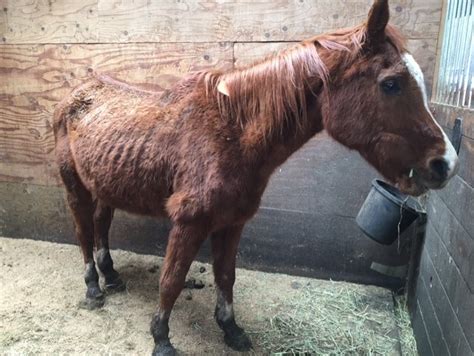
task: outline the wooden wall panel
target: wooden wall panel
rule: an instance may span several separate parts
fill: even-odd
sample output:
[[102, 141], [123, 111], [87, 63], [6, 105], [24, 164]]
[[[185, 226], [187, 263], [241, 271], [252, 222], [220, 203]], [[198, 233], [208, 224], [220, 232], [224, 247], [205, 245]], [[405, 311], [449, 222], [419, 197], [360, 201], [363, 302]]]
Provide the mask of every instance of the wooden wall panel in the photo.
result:
[[271, 42], [267, 43], [257, 42], [235, 43], [234, 46], [234, 61], [236, 67], [242, 67], [250, 64], [263, 58], [271, 56], [277, 54], [281, 50], [294, 46], [299, 42], [296, 41], [292, 42]]
[[[445, 310], [447, 314], [450, 310], [456, 316], [469, 342], [474, 349], [474, 320], [471, 315], [474, 315], [474, 290], [469, 288], [464, 277], [451, 256], [450, 252], [440, 236], [432, 224], [429, 224], [427, 231], [427, 238], [429, 242], [427, 246], [428, 253], [424, 257], [432, 261], [433, 268], [429, 268], [423, 271], [424, 275], [432, 282], [433, 272], [435, 272], [453, 308]], [[435, 294], [431, 299], [436, 303], [439, 296]], [[450, 325], [443, 325], [444, 330]]]
[[98, 42], [98, 0], [0, 0], [0, 17], [4, 25], [0, 27], [0, 37], [3, 43], [59, 43], [68, 42], [72, 43], [93, 42]]
[[[261, 207], [276, 210], [298, 212], [313, 215], [339, 216], [349, 219], [354, 219], [370, 188], [371, 179], [380, 175], [355, 151], [351, 151], [333, 140], [324, 132], [311, 139], [303, 148], [298, 151], [283, 165], [273, 175], [262, 199]], [[360, 235], [356, 225], [350, 236]]]
[[[450, 355], [474, 355], [474, 285], [474, 266], [472, 262], [474, 258], [474, 186], [472, 169], [474, 160], [473, 139], [465, 135], [471, 135], [474, 116], [472, 111], [434, 104], [440, 124], [444, 125], [448, 135], [456, 117], [463, 117], [463, 136], [459, 154], [460, 160], [460, 169], [444, 189], [431, 193], [428, 205], [428, 223], [424, 248], [422, 254], [418, 287], [416, 294], [417, 307], [414, 311], [414, 332], [422, 343], [419, 348], [420, 353], [426, 349], [426, 334], [433, 346], [433, 354], [445, 354], [443, 347], [439, 345], [439, 338], [445, 340]], [[425, 316], [427, 299], [434, 307], [434, 312], [439, 323], [429, 322]], [[421, 311], [425, 321], [424, 325], [417, 320], [417, 314]]]
[[459, 158], [461, 165], [460, 164], [459, 176], [470, 185], [474, 187], [474, 139], [464, 136], [461, 142], [461, 148], [459, 154]]
[[474, 139], [474, 111], [445, 105], [435, 103], [431, 105], [435, 112], [435, 116], [438, 122], [443, 126], [449, 128], [453, 128], [454, 124], [456, 118], [461, 117], [463, 118], [463, 124], [462, 131], [463, 135], [469, 138]]
[[[337, 28], [350, 26], [363, 22], [373, 1], [369, 0], [304, 0], [250, 1], [228, 0], [224, 1], [162, 0], [158, 1], [142, 0], [1, 0], [4, 22], [8, 25], [3, 27], [0, 36], [7, 43], [25, 43], [166, 42], [263, 41], [295, 41]], [[390, 2], [391, 6], [392, 22], [402, 28], [404, 33], [410, 38], [437, 38], [442, 4], [442, 0], [395, 0]]]
[[436, 231], [447, 251], [452, 258], [454, 263], [460, 271], [460, 276], [474, 294], [474, 266], [472, 262], [474, 259], [474, 237], [471, 236], [458, 221], [454, 215], [446, 205], [439, 197], [436, 193], [432, 193], [430, 197], [431, 201], [427, 212], [432, 226]]
[[71, 88], [95, 72], [107, 73], [119, 79], [151, 89], [160, 90], [167, 88], [187, 72], [209, 67], [228, 68], [232, 66], [232, 49], [229, 44], [158, 44], [64, 45], [4, 45], [0, 54], [0, 71], [2, 78], [0, 85], [0, 160], [0, 179], [21, 178], [29, 182], [39, 184], [57, 184], [57, 177], [54, 173], [53, 158], [54, 141], [51, 122], [54, 107]]
[[474, 192], [473, 188], [458, 176], [454, 176], [444, 189], [436, 193], [449, 208], [452, 213], [464, 228], [471, 236], [474, 240]]
[[421, 282], [418, 289], [419, 296], [418, 301], [419, 312], [422, 314], [424, 323], [427, 328], [427, 334], [429, 338], [432, 350], [432, 354], [436, 356], [444, 356], [449, 355], [448, 347], [445, 340], [442, 329], [433, 305], [429, 295], [429, 291], [425, 283]]
[[[472, 355], [473, 350], [468, 343], [473, 341], [466, 336], [465, 332], [456, 315], [455, 310], [456, 305], [453, 305], [447, 292], [449, 291], [444, 285], [435, 267], [433, 260], [426, 253], [421, 260], [421, 269], [417, 291], [423, 288], [427, 289], [437, 317], [439, 321], [439, 325], [442, 329], [442, 336], [446, 342], [451, 355], [467, 356]], [[428, 324], [425, 317], [425, 324], [429, 337], [433, 337], [432, 329], [436, 328], [437, 324]], [[434, 355], [438, 355], [437, 350], [433, 349]], [[420, 350], [420, 356], [425, 356]], [[472, 310], [468, 315], [472, 315]], [[433, 345], [433, 340], [430, 341]]]
[[417, 348], [420, 355], [433, 355], [433, 350], [431, 344], [430, 338], [428, 337], [426, 325], [419, 301], [417, 299], [416, 312], [412, 318], [411, 324], [414, 329], [419, 330], [418, 334], [416, 336]]

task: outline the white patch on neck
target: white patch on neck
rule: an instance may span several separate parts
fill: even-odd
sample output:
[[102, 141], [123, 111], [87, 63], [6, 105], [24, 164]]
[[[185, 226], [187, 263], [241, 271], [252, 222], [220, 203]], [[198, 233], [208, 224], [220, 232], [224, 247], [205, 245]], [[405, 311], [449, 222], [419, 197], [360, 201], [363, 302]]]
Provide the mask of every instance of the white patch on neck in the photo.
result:
[[407, 53], [403, 53], [401, 57], [405, 64], [409, 72], [417, 83], [421, 91], [424, 103], [425, 108], [437, 126], [440, 130], [444, 138], [445, 144], [445, 152], [443, 157], [448, 163], [449, 168], [448, 177], [450, 177], [458, 161], [458, 157], [456, 152], [449, 139], [442, 128], [437, 122], [433, 116], [430, 110], [428, 105], [428, 101], [424, 79], [422, 71], [419, 65], [415, 60], [411, 54]]
[[222, 80], [218, 83], [217, 90], [222, 94], [228, 96], [230, 96], [227, 84], [224, 80]]

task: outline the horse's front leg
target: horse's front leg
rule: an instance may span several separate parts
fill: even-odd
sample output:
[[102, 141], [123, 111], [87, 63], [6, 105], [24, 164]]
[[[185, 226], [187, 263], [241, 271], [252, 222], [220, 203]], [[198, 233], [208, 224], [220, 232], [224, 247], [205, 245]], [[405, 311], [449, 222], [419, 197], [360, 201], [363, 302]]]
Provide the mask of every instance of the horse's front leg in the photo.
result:
[[224, 339], [227, 345], [233, 349], [239, 351], [247, 351], [251, 349], [252, 345], [250, 340], [242, 328], [236, 325], [233, 308], [233, 287], [235, 280], [235, 270], [236, 256], [243, 226], [242, 225], [228, 227], [213, 233], [211, 238], [213, 259], [213, 267], [217, 289], [217, 302], [215, 312], [215, 317], [218, 325], [224, 332]]
[[184, 285], [187, 272], [202, 243], [207, 236], [207, 231], [200, 226], [185, 226], [177, 224], [172, 229], [170, 233], [166, 254], [160, 277], [160, 295], [159, 310], [154, 316], [151, 323], [151, 332], [154, 338], [155, 346], [153, 353], [154, 356], [175, 355], [176, 351], [169, 339], [169, 318], [174, 304]]

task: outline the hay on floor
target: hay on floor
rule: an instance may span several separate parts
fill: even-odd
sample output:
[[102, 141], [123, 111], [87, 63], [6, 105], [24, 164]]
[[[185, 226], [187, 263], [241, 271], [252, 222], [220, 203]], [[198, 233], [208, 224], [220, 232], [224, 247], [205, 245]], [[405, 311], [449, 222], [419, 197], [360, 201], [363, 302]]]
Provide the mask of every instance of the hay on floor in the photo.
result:
[[[280, 354], [353, 355], [397, 355], [401, 353], [405, 355], [416, 355], [416, 349], [408, 315], [406, 309], [398, 308], [396, 324], [392, 318], [387, 318], [387, 311], [393, 310], [393, 305], [388, 305], [386, 299], [379, 300], [365, 290], [341, 283], [334, 283], [333, 288], [322, 289], [311, 285], [304, 286], [296, 297], [281, 306], [277, 312], [267, 320], [267, 329], [256, 331], [256, 336], [265, 350], [272, 354]], [[400, 347], [399, 334], [404, 338], [404, 347]], [[275, 306], [271, 307], [275, 312]]]

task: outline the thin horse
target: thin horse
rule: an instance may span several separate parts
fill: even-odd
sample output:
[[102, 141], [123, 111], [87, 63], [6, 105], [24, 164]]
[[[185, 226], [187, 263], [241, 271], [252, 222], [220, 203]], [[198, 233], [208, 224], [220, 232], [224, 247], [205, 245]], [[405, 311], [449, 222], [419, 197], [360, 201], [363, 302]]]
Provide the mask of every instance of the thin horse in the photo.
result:
[[317, 36], [279, 54], [244, 68], [227, 72], [205, 71], [191, 74], [164, 93], [147, 92], [104, 77], [93, 78], [78, 87], [58, 105], [54, 117], [57, 161], [75, 224], [75, 232], [82, 249], [85, 265], [86, 299], [92, 308], [101, 306], [104, 300], [93, 255], [95, 246], [97, 266], [104, 275], [107, 289], [122, 290], [124, 285], [113, 265], [109, 251], [108, 234], [115, 208], [139, 214], [169, 218], [173, 224], [161, 273], [159, 308], [151, 323], [156, 355], [170, 355], [176, 352], [170, 342], [168, 322], [172, 308], [183, 287], [189, 267], [204, 240], [210, 235], [217, 295], [215, 318], [224, 333], [226, 343], [235, 350], [248, 350], [251, 346], [250, 339], [236, 323], [232, 306], [236, 255], [243, 226], [257, 211], [262, 195], [272, 172], [313, 136], [325, 129], [335, 140], [358, 152], [383, 175], [405, 192], [414, 195], [443, 187], [457, 169], [457, 156], [450, 142], [429, 111], [421, 69], [406, 49], [400, 33], [388, 24], [389, 12], [387, 1], [376, 0], [365, 24]]

